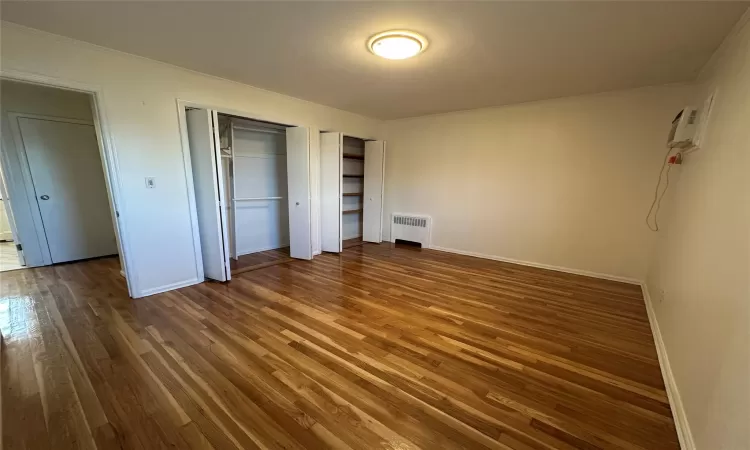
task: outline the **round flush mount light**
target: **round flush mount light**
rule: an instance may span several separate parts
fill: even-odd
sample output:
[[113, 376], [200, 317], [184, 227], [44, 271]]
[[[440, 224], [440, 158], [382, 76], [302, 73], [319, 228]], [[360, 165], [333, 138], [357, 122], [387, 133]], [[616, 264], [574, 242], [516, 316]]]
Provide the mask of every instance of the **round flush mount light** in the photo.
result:
[[405, 59], [415, 56], [425, 50], [427, 46], [427, 40], [422, 36], [414, 32], [401, 30], [394, 30], [380, 33], [370, 38], [368, 42], [368, 47], [374, 54], [384, 58], [396, 60]]

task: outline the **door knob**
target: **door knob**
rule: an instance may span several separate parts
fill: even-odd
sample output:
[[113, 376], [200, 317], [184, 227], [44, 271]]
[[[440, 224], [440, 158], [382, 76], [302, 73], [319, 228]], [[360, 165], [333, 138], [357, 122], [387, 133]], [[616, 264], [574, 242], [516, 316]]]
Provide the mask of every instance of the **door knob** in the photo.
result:
[[49, 200], [49, 195], [41, 195], [40, 198], [42, 200]]
[[296, 202], [296, 206], [299, 206], [301, 204], [298, 202]]

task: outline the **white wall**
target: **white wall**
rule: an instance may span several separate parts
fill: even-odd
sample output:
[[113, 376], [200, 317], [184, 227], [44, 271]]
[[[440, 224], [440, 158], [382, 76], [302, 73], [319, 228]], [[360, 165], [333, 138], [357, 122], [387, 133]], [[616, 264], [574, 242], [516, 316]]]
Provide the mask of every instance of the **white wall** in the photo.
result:
[[704, 71], [702, 97], [715, 90], [717, 94], [703, 149], [687, 156], [666, 203], [664, 223], [648, 278], [648, 287], [675, 383], [697, 450], [750, 449], [750, 178], [747, 173], [750, 166], [750, 34], [749, 13], [717, 53], [711, 65]]
[[637, 280], [644, 279], [653, 238], [643, 221], [651, 200], [656, 176], [666, 149], [665, 140], [671, 121], [678, 110], [687, 103], [695, 87], [684, 85], [673, 85], [508, 106], [386, 122], [385, 131], [388, 142], [385, 176], [384, 240], [390, 237], [390, 214], [394, 212], [427, 214], [433, 217], [432, 246]]
[[[9, 23], [2, 22], [1, 33], [2, 41], [0, 54], [3, 74], [33, 74], [100, 88], [103, 95], [103, 112], [110, 131], [120, 175], [120, 202], [118, 206], [122, 220], [127, 224], [128, 234], [123, 240], [132, 265], [133, 290], [136, 295], [147, 294], [197, 281], [198, 265], [195, 257], [188, 199], [188, 181], [185, 174], [178, 122], [176, 100], [180, 99], [241, 113], [245, 116], [276, 122], [346, 132], [356, 135], [376, 137], [378, 122], [364, 117], [130, 55]], [[156, 189], [145, 189], [144, 177], [156, 178]]]
[[38, 266], [44, 264], [43, 254], [45, 250], [38, 244], [47, 238], [43, 235], [37, 235], [34, 223], [32, 206], [37, 200], [28, 198], [21, 174], [21, 164], [11, 131], [9, 113], [26, 113], [92, 121], [91, 96], [82, 93], [22, 83], [0, 80], [0, 107], [2, 118], [2, 149], [7, 162], [6, 185], [16, 226], [20, 241], [23, 245], [25, 261], [28, 266]]

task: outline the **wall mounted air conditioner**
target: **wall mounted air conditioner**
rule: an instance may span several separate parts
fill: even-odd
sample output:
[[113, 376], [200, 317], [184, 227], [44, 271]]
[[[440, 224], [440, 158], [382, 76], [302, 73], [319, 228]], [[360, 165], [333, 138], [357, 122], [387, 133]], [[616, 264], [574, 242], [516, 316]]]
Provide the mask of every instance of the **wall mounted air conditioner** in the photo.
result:
[[686, 107], [678, 113], [673, 121], [667, 142], [668, 147], [673, 148], [681, 148], [683, 149], [694, 147], [694, 139], [698, 123], [698, 110], [693, 107]]

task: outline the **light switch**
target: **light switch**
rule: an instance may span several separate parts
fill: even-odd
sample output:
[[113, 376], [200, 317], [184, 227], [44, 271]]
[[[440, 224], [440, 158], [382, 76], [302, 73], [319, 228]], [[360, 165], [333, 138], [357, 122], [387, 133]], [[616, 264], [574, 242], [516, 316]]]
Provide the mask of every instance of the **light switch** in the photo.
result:
[[146, 187], [150, 189], [155, 188], [155, 178], [153, 177], [146, 177], [145, 179]]

